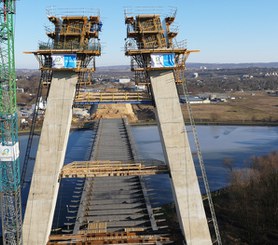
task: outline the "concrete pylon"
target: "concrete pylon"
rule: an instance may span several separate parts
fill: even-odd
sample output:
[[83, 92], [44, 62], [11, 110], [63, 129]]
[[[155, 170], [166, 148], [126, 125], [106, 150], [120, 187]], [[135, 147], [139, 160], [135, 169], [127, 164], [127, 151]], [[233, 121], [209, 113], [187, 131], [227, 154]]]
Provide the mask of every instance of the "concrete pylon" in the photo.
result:
[[201, 245], [212, 244], [211, 238], [205, 213], [201, 194], [190, 147], [183, 117], [180, 105], [173, 73], [173, 71], [157, 71], [149, 71], [156, 108], [156, 113], [162, 145], [166, 162], [170, 169], [173, 193], [178, 217], [181, 228], [186, 241], [187, 245]]
[[34, 170], [25, 215], [23, 226], [23, 245], [43, 245], [47, 243], [50, 234], [59, 186], [58, 180], [60, 171], [63, 166], [72, 118], [72, 107], [75, 94], [76, 85], [78, 77], [76, 73], [68, 71], [54, 71], [47, 103], [47, 107], [38, 148]]

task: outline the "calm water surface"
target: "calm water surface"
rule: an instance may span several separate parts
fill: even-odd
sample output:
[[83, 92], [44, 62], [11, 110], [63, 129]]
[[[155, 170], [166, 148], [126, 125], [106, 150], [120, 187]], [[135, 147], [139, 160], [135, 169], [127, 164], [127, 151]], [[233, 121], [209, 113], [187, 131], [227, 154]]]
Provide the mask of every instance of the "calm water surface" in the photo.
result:
[[[234, 168], [246, 168], [252, 157], [267, 154], [278, 149], [278, 127], [261, 127], [239, 126], [197, 126], [197, 132], [211, 190], [216, 190], [224, 187], [229, 184], [229, 169], [224, 165], [224, 161], [228, 159], [232, 162]], [[136, 140], [138, 152], [143, 158], [153, 158], [161, 160], [164, 159], [157, 126], [148, 126], [144, 127], [133, 127], [134, 138]], [[162, 190], [163, 194], [159, 195], [158, 202], [167, 203], [171, 197], [170, 190], [170, 184], [168, 176], [162, 177], [159, 175], [153, 177], [149, 182], [149, 184], [152, 188]], [[188, 133], [191, 147], [193, 154], [196, 155], [196, 150], [192, 133]], [[198, 165], [196, 164], [197, 173], [200, 175], [200, 171]], [[193, 159], [197, 162], [197, 159]]]
[[[238, 126], [197, 126], [198, 136], [207, 172], [209, 182], [211, 190], [215, 190], [229, 185], [229, 171], [224, 165], [225, 158], [230, 160], [235, 168], [243, 168], [247, 167], [251, 157], [267, 154], [278, 149], [278, 127], [260, 127]], [[137, 147], [138, 155], [142, 158], [164, 160], [157, 126], [133, 126], [132, 131]], [[71, 131], [69, 139], [65, 161], [65, 163], [69, 163], [73, 161], [78, 161], [87, 160], [90, 156], [93, 132], [89, 130]], [[168, 175], [164, 174], [149, 177], [145, 177], [150, 194], [151, 201], [154, 206], [172, 202], [171, 187]], [[73, 187], [76, 181], [75, 179], [63, 179], [61, 182], [54, 223], [57, 227], [63, 221], [61, 217], [65, 217], [66, 213], [66, 205], [71, 201], [73, 194]], [[21, 164], [23, 162], [28, 136], [20, 136], [21, 158]], [[188, 132], [193, 155], [196, 151], [192, 137], [192, 133]], [[26, 201], [29, 184], [23, 189], [23, 203], [27, 202]], [[27, 174], [27, 179], [31, 179], [33, 166], [31, 164], [28, 169]], [[35, 137], [35, 146], [31, 154], [35, 154], [39, 138]], [[199, 173], [199, 169], [196, 165], [197, 172]]]

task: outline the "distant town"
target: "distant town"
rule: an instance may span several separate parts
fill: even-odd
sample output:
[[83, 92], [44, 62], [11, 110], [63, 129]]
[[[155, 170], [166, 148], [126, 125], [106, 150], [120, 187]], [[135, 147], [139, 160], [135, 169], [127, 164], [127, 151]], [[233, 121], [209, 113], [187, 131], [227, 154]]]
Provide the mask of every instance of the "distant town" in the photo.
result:
[[[230, 64], [193, 64], [189, 63], [187, 67], [186, 76], [186, 82], [190, 96], [185, 96], [180, 92], [180, 101], [186, 118], [186, 113], [185, 104], [188, 102], [192, 104], [196, 113], [195, 117], [197, 122], [204, 123], [228, 123], [228, 121], [238, 123], [242, 122], [251, 123], [278, 123], [278, 117], [277, 110], [278, 104], [277, 100], [278, 94], [278, 63]], [[47, 104], [42, 98], [36, 103], [37, 92], [40, 78], [40, 70], [19, 69], [17, 72], [17, 98], [20, 121], [20, 129], [28, 129], [32, 121], [32, 116], [35, 106], [39, 106], [38, 114], [38, 122], [43, 119], [44, 110]], [[134, 75], [129, 66], [113, 66], [111, 67], [98, 67], [91, 80], [90, 84], [86, 89], [91, 92], [112, 92], [125, 91], [129, 92], [140, 91], [145, 91], [146, 87], [143, 85], [136, 85], [134, 81]], [[134, 112], [138, 115], [138, 119], [144, 121], [151, 121], [154, 117], [151, 106], [133, 106]], [[84, 119], [89, 120], [93, 111], [87, 107], [74, 109], [74, 117], [80, 120]], [[247, 116], [242, 109], [249, 106], [253, 108], [253, 112], [249, 111]], [[218, 105], [220, 115], [210, 106]], [[200, 114], [201, 108], [206, 108], [206, 111]], [[235, 105], [243, 108], [231, 109]], [[256, 106], [261, 107], [261, 111], [256, 110]], [[227, 107], [225, 112], [223, 104]], [[267, 110], [262, 108], [266, 106]], [[221, 108], [218, 104], [222, 104]]]

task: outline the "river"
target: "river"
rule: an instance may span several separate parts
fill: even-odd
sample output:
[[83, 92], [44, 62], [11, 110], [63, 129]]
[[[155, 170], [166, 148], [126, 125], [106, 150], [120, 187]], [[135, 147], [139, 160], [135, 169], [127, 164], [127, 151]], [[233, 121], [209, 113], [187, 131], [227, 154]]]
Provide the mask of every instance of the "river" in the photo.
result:
[[[197, 126], [197, 132], [211, 190], [216, 190], [224, 187], [229, 184], [229, 176], [230, 170], [223, 164], [228, 158], [234, 168], [244, 168], [248, 167], [248, 163], [253, 156], [259, 156], [278, 150], [278, 127], [236, 126]], [[157, 126], [132, 126], [132, 131], [137, 147], [138, 156], [145, 159], [153, 159], [164, 160], [162, 149]], [[77, 130], [70, 133], [68, 145], [66, 154], [65, 163], [69, 163], [73, 161], [80, 161], [88, 159], [91, 151], [91, 146], [93, 138], [93, 132], [89, 130]], [[151, 203], [155, 206], [171, 202], [172, 200], [170, 180], [167, 174], [145, 177], [150, 194]], [[66, 179], [61, 182], [59, 197], [57, 201], [58, 208], [55, 215], [54, 226], [58, 226], [63, 222], [60, 218], [66, 213], [65, 207], [70, 201], [73, 194], [71, 187], [75, 184], [76, 179]], [[21, 162], [23, 162], [28, 136], [24, 135], [20, 136]], [[188, 133], [193, 155], [196, 151], [193, 139], [192, 132]], [[31, 179], [33, 165], [29, 165], [27, 173], [27, 179]], [[29, 187], [28, 185], [24, 188], [23, 195], [23, 202], [26, 202], [27, 191]], [[34, 142], [35, 148], [31, 151], [34, 156], [38, 142], [38, 137], [34, 137]], [[199, 169], [196, 165], [197, 171], [199, 175]]]

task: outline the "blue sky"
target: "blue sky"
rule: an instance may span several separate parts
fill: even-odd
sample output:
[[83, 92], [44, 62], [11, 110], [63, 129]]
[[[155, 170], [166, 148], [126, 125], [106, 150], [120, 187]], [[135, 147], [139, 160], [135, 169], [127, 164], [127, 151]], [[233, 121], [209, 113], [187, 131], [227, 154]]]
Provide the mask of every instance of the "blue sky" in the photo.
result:
[[179, 26], [179, 34], [177, 37], [178, 42], [187, 39], [188, 49], [200, 49], [201, 53], [192, 53], [187, 62], [230, 63], [257, 62], [278, 62], [278, 0], [164, 0], [101, 0], [97, 1], [89, 0], [19, 0], [17, 4], [15, 43], [16, 55], [16, 68], [38, 68], [37, 62], [34, 56], [23, 54], [24, 51], [33, 51], [37, 49], [39, 41], [47, 41], [44, 26], [47, 25], [51, 26], [47, 19], [46, 8], [51, 7], [70, 9], [99, 9], [101, 18], [103, 23], [103, 30], [100, 37], [103, 48], [103, 52], [102, 56], [96, 59], [97, 66], [129, 64], [129, 58], [124, 56], [124, 39], [126, 36], [126, 27], [124, 23], [124, 9], [129, 6], [135, 10], [139, 7], [145, 7], [162, 8], [161, 12], [168, 12], [172, 7], [177, 7], [177, 14], [175, 24]]

